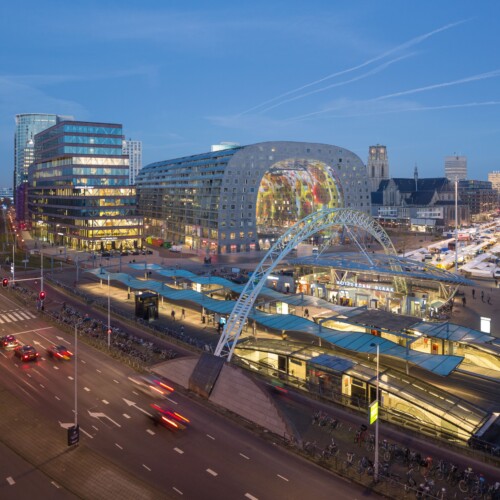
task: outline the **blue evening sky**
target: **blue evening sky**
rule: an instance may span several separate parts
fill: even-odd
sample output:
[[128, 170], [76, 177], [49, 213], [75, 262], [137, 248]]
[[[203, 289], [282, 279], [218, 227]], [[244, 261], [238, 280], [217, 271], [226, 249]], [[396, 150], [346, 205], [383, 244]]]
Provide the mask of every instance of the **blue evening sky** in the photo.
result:
[[333, 144], [354, 151], [366, 163], [369, 144], [385, 144], [388, 149], [391, 177], [411, 177], [416, 163], [421, 177], [444, 175], [444, 156], [456, 153], [468, 156], [469, 178], [486, 179], [489, 171], [500, 170], [500, 1], [428, 0], [410, 1], [398, 0], [319, 0], [185, 1], [163, 0], [22, 0], [0, 3], [0, 186], [12, 186], [14, 114], [36, 112], [71, 114], [81, 120], [122, 123], [126, 137], [143, 141], [143, 164], [209, 151], [211, 145], [225, 140], [245, 144], [274, 140], [306, 141]]

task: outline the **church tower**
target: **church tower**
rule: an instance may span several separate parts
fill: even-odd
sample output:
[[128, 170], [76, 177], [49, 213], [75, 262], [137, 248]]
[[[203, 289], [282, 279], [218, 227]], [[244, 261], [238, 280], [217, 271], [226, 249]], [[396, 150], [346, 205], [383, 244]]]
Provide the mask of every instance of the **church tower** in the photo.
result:
[[367, 165], [368, 178], [370, 179], [371, 192], [377, 191], [381, 181], [390, 178], [389, 173], [389, 167], [386, 146], [381, 145], [369, 146], [369, 153]]

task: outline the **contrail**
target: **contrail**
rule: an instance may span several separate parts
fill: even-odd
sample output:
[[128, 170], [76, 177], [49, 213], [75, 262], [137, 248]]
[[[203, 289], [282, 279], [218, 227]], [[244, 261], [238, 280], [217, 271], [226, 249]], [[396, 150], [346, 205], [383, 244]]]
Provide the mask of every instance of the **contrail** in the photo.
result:
[[412, 54], [404, 55], [386, 62], [375, 68], [361, 75], [348, 80], [336, 83], [295, 96], [289, 98], [285, 100], [267, 107], [259, 111], [259, 113], [264, 113], [274, 108], [282, 105], [286, 103], [294, 101], [308, 96], [314, 94], [325, 91], [332, 88], [338, 87], [352, 83], [366, 78], [372, 75], [376, 74], [380, 72], [391, 65], [402, 60], [412, 56], [415, 53], [410, 53]]
[[[448, 82], [445, 82], [417, 88], [385, 95], [363, 101], [366, 103], [375, 102], [391, 98], [405, 95], [409, 95], [435, 89], [486, 79], [500, 76], [500, 70], [495, 70], [490, 72], [480, 74], [469, 77]], [[294, 121], [326, 113], [338, 109], [338, 105], [334, 107], [326, 108], [322, 110], [302, 115], [289, 119], [289, 121]]]
[[462, 20], [457, 22], [448, 24], [439, 28], [414, 38], [374, 58], [368, 60], [356, 66], [331, 74], [320, 79], [309, 83], [297, 88], [284, 93], [278, 96], [263, 102], [236, 115], [238, 117], [248, 113], [297, 92], [320, 83], [329, 79], [351, 72], [355, 71], [368, 65], [384, 58], [398, 51], [408, 48], [421, 42], [434, 35], [466, 22], [466, 20]]

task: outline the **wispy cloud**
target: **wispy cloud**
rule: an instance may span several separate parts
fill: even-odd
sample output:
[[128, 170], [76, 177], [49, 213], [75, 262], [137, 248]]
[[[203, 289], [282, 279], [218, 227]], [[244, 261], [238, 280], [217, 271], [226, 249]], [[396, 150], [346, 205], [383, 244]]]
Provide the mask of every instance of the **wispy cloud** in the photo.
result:
[[[467, 21], [465, 20], [447, 24], [439, 28], [411, 39], [385, 52], [358, 65], [333, 73], [322, 78], [311, 82], [286, 92], [252, 107], [238, 114], [240, 115], [247, 114], [260, 109], [279, 100], [308, 88], [316, 85], [333, 78], [356, 71], [396, 53], [414, 46], [439, 33], [457, 26]], [[272, 106], [275, 107], [282, 103]]]

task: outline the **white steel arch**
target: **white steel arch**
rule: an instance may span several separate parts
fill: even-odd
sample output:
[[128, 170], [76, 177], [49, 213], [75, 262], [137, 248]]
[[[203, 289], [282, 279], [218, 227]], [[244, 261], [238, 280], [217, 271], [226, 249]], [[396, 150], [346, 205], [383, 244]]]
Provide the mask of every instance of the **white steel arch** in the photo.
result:
[[[272, 271], [287, 254], [300, 243], [317, 233], [335, 226], [343, 226], [352, 236], [351, 227], [363, 229], [378, 241], [387, 255], [397, 255], [394, 247], [388, 235], [376, 220], [363, 212], [353, 209], [336, 208], [321, 210], [306, 217], [287, 230], [270, 249], [258, 265], [244, 288], [229, 317], [214, 353], [217, 357], [225, 357], [230, 361], [241, 332], [254, 303]], [[401, 278], [395, 278], [395, 289], [399, 292], [406, 292], [406, 281]], [[370, 257], [355, 239], [360, 249], [371, 263]], [[330, 244], [327, 240], [322, 246], [319, 253]], [[394, 270], [401, 271], [400, 265], [394, 264]]]

